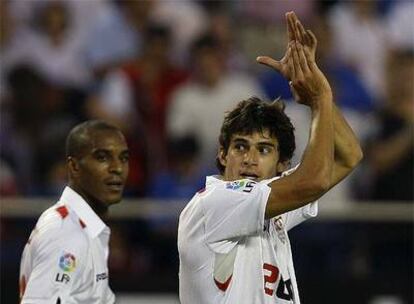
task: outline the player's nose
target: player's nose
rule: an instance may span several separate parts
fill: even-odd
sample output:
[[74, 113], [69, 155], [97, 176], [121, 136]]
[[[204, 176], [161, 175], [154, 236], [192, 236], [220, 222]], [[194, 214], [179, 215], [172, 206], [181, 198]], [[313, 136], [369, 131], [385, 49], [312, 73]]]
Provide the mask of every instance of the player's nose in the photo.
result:
[[254, 149], [249, 149], [244, 155], [243, 160], [243, 164], [247, 166], [254, 165], [256, 165], [258, 161], [258, 152]]

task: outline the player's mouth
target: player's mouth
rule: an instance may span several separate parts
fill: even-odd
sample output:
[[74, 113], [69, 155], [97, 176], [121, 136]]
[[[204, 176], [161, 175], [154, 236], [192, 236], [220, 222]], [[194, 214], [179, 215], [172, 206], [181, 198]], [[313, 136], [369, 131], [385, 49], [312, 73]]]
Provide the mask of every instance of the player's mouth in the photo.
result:
[[248, 179], [256, 181], [260, 178], [259, 177], [257, 174], [249, 172], [244, 172], [240, 174], [241, 177], [245, 179]]
[[115, 191], [117, 192], [122, 191], [124, 187], [124, 182], [123, 184], [122, 180], [115, 179], [113, 180], [107, 180], [105, 183], [105, 184], [111, 191]]

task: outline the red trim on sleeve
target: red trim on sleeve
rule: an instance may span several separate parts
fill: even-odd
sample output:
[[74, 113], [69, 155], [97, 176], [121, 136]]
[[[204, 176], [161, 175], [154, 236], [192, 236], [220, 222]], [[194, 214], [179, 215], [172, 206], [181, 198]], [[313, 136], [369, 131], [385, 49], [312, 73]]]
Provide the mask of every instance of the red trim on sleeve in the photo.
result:
[[225, 292], [227, 289], [231, 281], [232, 277], [232, 275], [223, 283], [222, 283], [218, 281], [214, 278], [214, 281], [217, 287], [221, 290]]
[[79, 221], [79, 222], [83, 230], [86, 226], [86, 225], [80, 218]]
[[57, 208], [56, 207], [56, 211], [61, 215], [62, 219], [63, 219], [67, 216], [69, 212], [67, 208], [65, 206], [61, 206]]
[[27, 278], [23, 275], [20, 280], [19, 285], [19, 289], [20, 295], [19, 293], [20, 301], [21, 301], [25, 292], [27, 283], [26, 279]]

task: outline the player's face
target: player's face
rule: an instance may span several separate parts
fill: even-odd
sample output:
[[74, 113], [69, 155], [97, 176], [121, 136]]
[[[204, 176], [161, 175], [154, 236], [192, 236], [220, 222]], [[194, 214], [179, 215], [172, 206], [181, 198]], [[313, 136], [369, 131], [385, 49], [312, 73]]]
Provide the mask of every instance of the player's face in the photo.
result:
[[81, 193], [87, 200], [90, 204], [98, 208], [106, 208], [112, 204], [117, 203], [121, 200], [123, 191], [128, 174], [129, 168], [128, 163], [129, 157], [127, 145], [124, 137], [120, 132], [113, 130], [104, 130], [100, 131], [94, 131], [90, 133], [91, 144], [89, 149], [78, 162], [78, 171], [76, 174], [75, 181]]
[[223, 150], [220, 151], [219, 157], [221, 164], [225, 167], [224, 176], [225, 180], [234, 180], [247, 178], [258, 181], [271, 178], [277, 175], [277, 173], [284, 170], [284, 166], [279, 160], [278, 142], [275, 137], [271, 137], [269, 132], [266, 130], [263, 132], [254, 132], [256, 133], [246, 135], [236, 134], [232, 136], [227, 153]]

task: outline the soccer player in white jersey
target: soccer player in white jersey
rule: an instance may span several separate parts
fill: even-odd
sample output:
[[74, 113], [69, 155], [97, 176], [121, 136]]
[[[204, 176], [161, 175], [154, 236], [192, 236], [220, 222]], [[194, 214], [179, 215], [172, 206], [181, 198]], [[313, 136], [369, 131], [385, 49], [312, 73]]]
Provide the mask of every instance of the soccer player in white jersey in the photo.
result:
[[310, 138], [300, 164], [296, 168], [286, 171], [295, 148], [293, 127], [280, 102], [266, 103], [255, 97], [243, 101], [225, 117], [219, 139], [220, 147], [217, 159], [221, 176], [207, 176], [206, 187], [195, 195], [179, 216], [178, 245], [180, 261], [179, 280], [180, 300], [182, 304], [225, 304], [300, 303], [288, 234], [288, 230], [309, 218], [317, 215], [317, 199], [351, 172], [362, 157], [361, 148], [353, 132], [333, 103], [331, 89], [327, 80], [315, 63], [316, 37], [309, 31], [305, 31], [294, 13], [287, 13], [289, 43], [286, 55], [280, 62], [268, 57], [259, 57], [258, 61], [275, 69], [288, 79], [298, 102], [309, 107], [311, 114]]
[[66, 148], [69, 182], [58, 202], [41, 215], [26, 245], [22, 256], [20, 274], [20, 296], [22, 304], [76, 304], [111, 304], [116, 301], [108, 283], [109, 278], [107, 262], [109, 251], [108, 246], [110, 231], [103, 221], [110, 205], [120, 202], [128, 172], [128, 149], [124, 136], [118, 128], [103, 121], [94, 120], [82, 123], [73, 128], [67, 137]]

